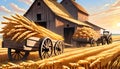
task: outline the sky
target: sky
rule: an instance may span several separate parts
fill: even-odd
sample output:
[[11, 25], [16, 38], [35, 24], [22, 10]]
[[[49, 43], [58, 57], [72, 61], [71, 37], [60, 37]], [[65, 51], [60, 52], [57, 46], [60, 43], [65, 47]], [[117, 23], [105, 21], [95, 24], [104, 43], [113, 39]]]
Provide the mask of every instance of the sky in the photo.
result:
[[[84, 7], [86, 11], [90, 14], [89, 19], [88, 21], [93, 23], [94, 24], [106, 29], [110, 31], [115, 34], [120, 34], [120, 0], [75, 0], [77, 3]], [[14, 15], [16, 13], [23, 15], [28, 9], [33, 2], [35, 0], [0, 0], [0, 22], [5, 20], [1, 17], [3, 16], [7, 16], [9, 17], [10, 15]], [[3, 27], [2, 23], [1, 25], [0, 23], [0, 28]], [[59, 3], [62, 0], [58, 0]]]

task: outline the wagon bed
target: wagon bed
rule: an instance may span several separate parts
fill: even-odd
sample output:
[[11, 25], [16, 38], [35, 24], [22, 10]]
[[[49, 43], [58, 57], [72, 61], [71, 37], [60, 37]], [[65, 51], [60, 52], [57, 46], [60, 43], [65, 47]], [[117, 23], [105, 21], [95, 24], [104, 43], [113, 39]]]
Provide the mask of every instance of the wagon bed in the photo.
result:
[[52, 56], [53, 54], [58, 55], [62, 53], [63, 53], [64, 44], [63, 41], [55, 40], [50, 39], [49, 37], [41, 38], [33, 37], [31, 37], [27, 39], [20, 42], [17, 42], [13, 40], [10, 39], [12, 38], [4, 38], [3, 37], [2, 48], [8, 48], [8, 57], [11, 61], [16, 60], [26, 60], [28, 55], [29, 55], [29, 52], [36, 51], [38, 51], [39, 55], [41, 59], [47, 58]]
[[73, 41], [75, 41], [79, 44], [91, 44], [89, 45], [94, 46], [97, 41], [100, 37], [96, 37], [92, 38], [73, 38]]

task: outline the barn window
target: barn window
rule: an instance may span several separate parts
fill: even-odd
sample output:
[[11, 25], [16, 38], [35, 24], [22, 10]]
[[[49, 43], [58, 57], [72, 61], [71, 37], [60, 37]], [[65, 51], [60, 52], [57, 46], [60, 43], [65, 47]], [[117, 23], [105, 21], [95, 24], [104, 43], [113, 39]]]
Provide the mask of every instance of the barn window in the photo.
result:
[[39, 1], [37, 5], [40, 6], [41, 4]]
[[67, 27], [69, 27], [69, 24], [67, 24]]
[[37, 20], [41, 20], [41, 14], [37, 14]]

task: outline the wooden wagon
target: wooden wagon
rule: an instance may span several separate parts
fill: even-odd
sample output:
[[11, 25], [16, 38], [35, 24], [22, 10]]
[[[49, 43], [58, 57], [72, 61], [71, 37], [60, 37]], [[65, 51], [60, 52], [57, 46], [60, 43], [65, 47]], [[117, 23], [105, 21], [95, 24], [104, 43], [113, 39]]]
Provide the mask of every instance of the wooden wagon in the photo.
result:
[[91, 47], [96, 45], [98, 41], [98, 39], [101, 37], [95, 37], [93, 38], [73, 38], [73, 41], [76, 41], [78, 45], [83, 44], [90, 44], [91, 46]]
[[12, 38], [3, 38], [2, 47], [4, 48], [8, 48], [8, 56], [9, 60], [13, 61], [22, 60], [26, 60], [29, 54], [29, 52], [34, 51], [38, 51], [39, 53], [40, 58], [42, 59], [47, 58], [52, 56], [53, 54], [58, 55], [62, 53], [63, 53], [64, 45], [63, 41], [55, 40], [50, 39], [52, 38], [47, 37], [43, 38], [31, 37], [21, 42], [17, 42], [10, 39]]
[[79, 38], [81, 37], [77, 38], [73, 38], [73, 40], [77, 42], [77, 44], [81, 45], [79, 44], [85, 44], [89, 43], [91, 46], [95, 46], [95, 45], [99, 46], [101, 43], [103, 45], [112, 43], [112, 37], [110, 33], [108, 32], [110, 31], [105, 31], [104, 30], [103, 35], [100, 35], [96, 37], [95, 36], [92, 38]]

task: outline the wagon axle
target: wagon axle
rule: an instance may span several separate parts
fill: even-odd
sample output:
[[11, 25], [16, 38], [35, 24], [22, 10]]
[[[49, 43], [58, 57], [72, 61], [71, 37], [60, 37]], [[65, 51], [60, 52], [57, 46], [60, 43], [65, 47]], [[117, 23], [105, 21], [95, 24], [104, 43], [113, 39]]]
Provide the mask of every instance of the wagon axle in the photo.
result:
[[17, 53], [17, 54], [21, 52], [18, 50], [16, 50], [15, 53]]
[[44, 48], [43, 51], [48, 52], [50, 51], [49, 48]]
[[57, 52], [58, 51], [60, 51], [62, 50], [58, 47], [56, 47]]

